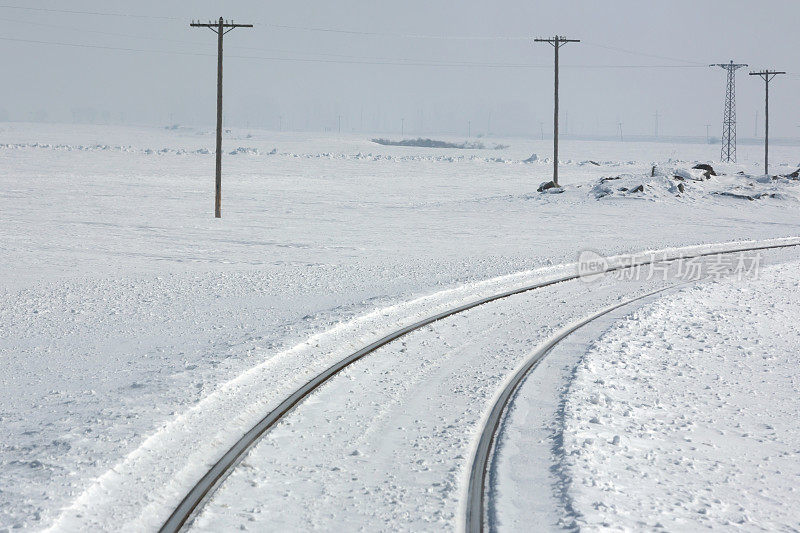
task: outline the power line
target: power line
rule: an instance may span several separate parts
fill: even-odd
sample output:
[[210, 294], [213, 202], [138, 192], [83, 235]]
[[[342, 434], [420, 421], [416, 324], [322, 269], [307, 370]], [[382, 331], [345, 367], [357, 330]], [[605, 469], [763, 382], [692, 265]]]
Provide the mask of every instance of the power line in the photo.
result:
[[109, 50], [115, 51], [136, 52], [155, 53], [164, 54], [202, 56], [211, 56], [211, 54], [188, 52], [147, 49], [132, 48], [76, 43], [27, 39], [0, 37], [0, 40], [5, 41], [20, 42], [37, 44], [63, 46], [83, 48]]
[[[490, 42], [519, 42], [531, 40], [528, 36], [489, 36], [443, 35], [390, 32], [377, 32], [315, 26], [304, 26], [255, 21], [261, 25], [280, 29], [374, 37], [403, 38], [439, 40]], [[638, 56], [685, 63], [687, 67], [668, 65], [584, 65], [564, 66], [564, 68], [596, 68], [643, 69], [700, 67], [706, 65], [695, 60], [648, 53], [590, 41], [587, 45]], [[183, 20], [183, 18], [163, 15], [148, 15], [116, 12], [60, 9], [0, 4], [0, 8], [21, 11], [69, 14], [170, 21]], [[54, 43], [40, 40], [27, 42], [36, 42], [42, 44], [57, 44], [67, 46], [77, 46], [90, 48], [117, 49], [116, 47], [106, 47], [99, 45], [89, 45], [70, 43]], [[136, 35], [62, 27], [78, 31], [134, 38], [143, 38]], [[170, 42], [184, 42], [188, 44], [197, 44], [193, 42], [153, 37], [149, 39]], [[242, 56], [242, 58], [281, 61], [293, 60], [288, 58], [259, 58]], [[161, 50], [144, 50], [124, 49], [124, 51], [135, 51], [165, 53], [175, 53]], [[509, 67], [530, 68], [530, 65], [497, 65], [505, 68]], [[52, 27], [61, 27], [61, 26], [25, 21], [25, 23]], [[789, 73], [791, 79], [800, 79], [800, 74]], [[26, 42], [21, 39], [3, 38], [7, 40]], [[318, 54], [339, 57], [335, 54], [320, 53]], [[270, 51], [257, 48], [248, 48], [255, 50]], [[476, 66], [489, 66], [487, 64], [475, 65]], [[249, 47], [235, 47], [245, 49]], [[278, 52], [291, 52], [280, 50]], [[380, 60], [385, 58], [374, 58]]]
[[[313, 27], [263, 23], [264, 26], [284, 29], [362, 36], [378, 37], [423, 39], [438, 40], [471, 41], [507, 41], [514, 42], [527, 41], [531, 38], [524, 36], [463, 36], [381, 32], [373, 32], [321, 27]], [[591, 46], [638, 56], [679, 62], [699, 66], [705, 66], [704, 62], [649, 53], [599, 43], [587, 42]]]
[[108, 12], [69, 10], [22, 6], [6, 5], [0, 5], [0, 8], [39, 12], [61, 13], [64, 14], [89, 15], [115, 17], [135, 18], [140, 19], [165, 20], [182, 20], [176, 17], [172, 17], [152, 15], [144, 15]]
[[[505, 63], [490, 63], [459, 61], [427, 61], [410, 58], [395, 58], [391, 59], [362, 57], [365, 60], [356, 60], [362, 56], [335, 56], [339, 57], [351, 57], [355, 60], [343, 60], [330, 59], [243, 55], [228, 55], [229, 58], [284, 62], [369, 65], [410, 66], [451, 67], [508, 68], [515, 69], [549, 69], [550, 65], [540, 65]], [[55, 41], [1, 37], [0, 40], [5, 41], [95, 49], [117, 51], [205, 57], [214, 55], [200, 52], [188, 52], [182, 51], [123, 47]], [[670, 69], [697, 68], [693, 66], [675, 65], [564, 65], [560, 68], [593, 70], [600, 69]]]
[[[21, 24], [25, 24], [43, 27], [61, 29], [79, 32], [152, 41], [158, 41], [182, 44], [198, 45], [198, 41], [191, 41], [141, 35], [95, 30], [91, 30], [69, 26], [29, 21], [0, 18], [0, 21]], [[234, 46], [233, 49], [258, 51], [270, 53], [284, 53], [311, 56], [320, 56], [350, 59], [358, 59], [376, 61], [423, 61], [425, 60], [388, 57], [360, 56], [322, 52], [299, 52], [294, 50], [278, 49], [271, 49], [243, 46]], [[682, 68], [684, 66], [668, 65], [575, 65], [579, 68]], [[550, 68], [545, 65], [539, 66], [526, 64], [519, 67], [538, 68]], [[636, 53], [617, 48], [601, 46], [605, 48], [624, 51], [630, 53]], [[652, 56], [666, 59], [672, 59], [661, 56]], [[646, 56], [651, 56], [650, 54], [640, 54]], [[161, 53], [168, 53], [167, 50]], [[43, 43], [45, 41], [37, 41]]]
[[[301, 26], [264, 22], [260, 25], [281, 29], [328, 33], [359, 36], [434, 40], [489, 42], [493, 41], [502, 42], [520, 42], [529, 40], [528, 36], [486, 36], [440, 35], [391, 32], [376, 32], [314, 26]], [[7, 5], [0, 5], [0, 8], [39, 12], [45, 12], [102, 16], [159, 20], [182, 20], [175, 17], [132, 14], [114, 12], [69, 10]], [[591, 46], [638, 56], [678, 62], [690, 65], [700, 66], [704, 64], [697, 61], [686, 59], [647, 53], [606, 44], [589, 42], [587, 44]], [[89, 30], [82, 30], [75, 28], [64, 28], [79, 31], [89, 31], [93, 33], [122, 36], [133, 38], [141, 38], [141, 36]], [[617, 66], [613, 68], [670, 68], [666, 65]], [[60, 26], [25, 21], [25, 23], [52, 27]], [[153, 39], [169, 42], [188, 42], [161, 38]], [[598, 68], [612, 68], [608, 66], [598, 66]], [[256, 48], [250, 48], [256, 50], [269, 51]], [[318, 54], [334, 56], [336, 54]], [[374, 58], [381, 60], [386, 58]]]
[[[342, 29], [338, 28], [316, 27], [263, 23], [264, 26], [273, 27], [279, 29], [284, 29], [315, 32], [374, 37], [403, 38], [438, 40], [469, 41], [492, 41], [523, 42], [531, 39], [526, 36], [461, 36], [382, 32], [374, 32]], [[621, 52], [632, 55], [679, 62], [704, 68], [705, 62], [642, 52], [605, 44], [588, 42], [590, 46]]]
[[[531, 38], [525, 36], [457, 36], [404, 33], [380, 32], [373, 32], [341, 29], [339, 28], [313, 27], [275, 24], [266, 22], [262, 25], [282, 29], [328, 33], [376, 37], [403, 38], [466, 41], [507, 41], [514, 42], [527, 41]], [[638, 56], [679, 62], [698, 66], [705, 66], [705, 62], [643, 52], [606, 44], [586, 42], [591, 46]]]
[[705, 63], [703, 63], [696, 61], [678, 58], [647, 53], [639, 51], [631, 50], [609, 45], [600, 44], [598, 43], [586, 42], [587, 45], [610, 50], [617, 51], [633, 55], [652, 58], [674, 61], [699, 66], [705, 66]]
[[42, 27], [60, 29], [84, 33], [89, 33], [117, 37], [123, 37], [151, 41], [158, 41], [176, 43], [197, 45], [199, 42], [164, 38], [138, 34], [131, 34], [87, 29], [71, 26], [67, 26], [23, 20], [17, 20], [4, 18], [0, 18], [0, 21], [18, 24], [24, 24]]
[[[25, 24], [49, 28], [53, 28], [86, 33], [90, 33], [109, 36], [130, 38], [142, 40], [168, 42], [173, 43], [197, 45], [198, 41], [191, 41], [148, 36], [139, 34], [132, 34], [85, 29], [76, 27], [14, 19], [0, 18], [0, 21], [18, 24]], [[273, 53], [284, 53], [304, 55], [314, 55], [352, 59], [378, 60], [395, 61], [422, 61], [420, 60], [412, 60], [400, 58], [384, 57], [358, 56], [320, 52], [309, 53], [299, 52], [294, 50], [278, 49], [268, 49], [256, 47], [240, 46], [234, 46], [233, 48], [241, 50], [249, 50]]]
[[[261, 25], [274, 28], [314, 32], [331, 33], [376, 37], [408, 38], [425, 39], [451, 40], [486, 41], [527, 41], [530, 37], [487, 36], [489, 37], [468, 36], [427, 35], [423, 34], [380, 32], [374, 32], [321, 27], [301, 26], [270, 23], [255, 21]], [[130, 14], [113, 12], [69, 10], [8, 5], [0, 5], [0, 8], [38, 12], [43, 12], [102, 16], [159, 20], [183, 20], [176, 17]]]
[[375, 32], [319, 27], [298, 26], [269, 23], [264, 23], [265, 26], [281, 29], [297, 30], [302, 31], [328, 33], [351, 35], [375, 37], [404, 38], [439, 40], [470, 41], [527, 41], [531, 38], [524, 36], [466, 36], [444, 35], [420, 34], [407, 33]]
[[[372, 37], [400, 38], [455, 41], [498, 42], [524, 42], [531, 39], [527, 36], [501, 36], [447, 35], [423, 34], [395, 32], [377, 32], [315, 26], [304, 26], [255, 21], [261, 25], [278, 29], [337, 34]], [[102, 16], [159, 20], [183, 20], [176, 17], [149, 15], [130, 14], [115, 12], [67, 10], [7, 5], [0, 5], [0, 8], [39, 12], [45, 12]], [[591, 46], [638, 56], [673, 61], [701, 66], [705, 64], [698, 61], [647, 53], [602, 43], [586, 42]]]

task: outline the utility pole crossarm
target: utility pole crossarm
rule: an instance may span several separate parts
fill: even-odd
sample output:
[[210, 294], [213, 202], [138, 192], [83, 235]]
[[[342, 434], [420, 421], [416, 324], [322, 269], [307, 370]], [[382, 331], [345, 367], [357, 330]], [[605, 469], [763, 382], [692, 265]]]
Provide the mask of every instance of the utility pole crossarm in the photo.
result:
[[557, 46], [562, 46], [567, 43], [577, 43], [582, 41], [575, 39], [569, 39], [559, 36], [552, 38], [535, 38], [533, 42], [546, 42], [554, 46], [559, 45]]
[[255, 27], [251, 24], [240, 24], [231, 22], [223, 21], [222, 23], [218, 22], [201, 23], [193, 21], [190, 25], [190, 27], [206, 27], [216, 31], [221, 27], [226, 30], [223, 32], [226, 33], [235, 28], [250, 28]]
[[754, 76], [759, 76], [766, 81], [771, 81], [775, 76], [780, 75], [787, 74], [787, 72], [781, 71], [766, 70], [762, 71], [750, 72], [749, 75]]

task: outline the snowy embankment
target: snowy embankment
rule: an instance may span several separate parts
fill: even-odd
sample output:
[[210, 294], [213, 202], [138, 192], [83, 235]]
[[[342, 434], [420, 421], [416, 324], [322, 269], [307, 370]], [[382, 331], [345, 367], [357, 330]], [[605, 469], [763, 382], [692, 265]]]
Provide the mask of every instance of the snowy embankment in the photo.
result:
[[796, 530], [800, 525], [800, 426], [796, 423], [800, 407], [798, 363], [800, 280], [797, 262], [765, 268], [757, 280], [728, 279], [702, 285], [663, 298], [620, 321], [592, 347], [579, 368], [566, 400], [563, 466], [571, 480], [568, 492], [576, 523], [585, 531], [613, 529], [628, 530]]
[[705, 203], [717, 201], [799, 201], [800, 197], [800, 169], [780, 175], [760, 176], [746, 174], [742, 171], [735, 172], [732, 165], [719, 165], [729, 173], [715, 174], [710, 165], [700, 164], [710, 169], [711, 173], [695, 168], [687, 168], [673, 165], [664, 167], [653, 166], [649, 174], [635, 174], [625, 173], [602, 177], [592, 182], [553, 188], [552, 181], [541, 184], [539, 192], [546, 192], [548, 197], [554, 194], [563, 195], [571, 202], [587, 198], [605, 202], [615, 199], [630, 200], [645, 200], [653, 202], [682, 202]]

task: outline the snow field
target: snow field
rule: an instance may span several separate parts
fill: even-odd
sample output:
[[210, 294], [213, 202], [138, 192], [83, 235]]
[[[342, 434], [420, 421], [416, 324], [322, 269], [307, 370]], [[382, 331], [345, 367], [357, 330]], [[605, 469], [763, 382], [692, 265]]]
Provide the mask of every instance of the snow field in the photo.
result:
[[[0, 341], [0, 527], [40, 530], [50, 525], [89, 491], [115, 478], [109, 469], [135, 459], [142, 468], [123, 474], [147, 480], [153, 471], [167, 480], [187, 451], [177, 445], [157, 468], [136, 452], [167, 427], [193, 432], [184, 415], [236, 377], [324, 331], [383, 308], [486, 279], [572, 262], [586, 248], [611, 254], [724, 241], [796, 236], [796, 205], [777, 198], [752, 203], [724, 197], [688, 205], [617, 198], [601, 203], [584, 195], [573, 201], [529, 194], [550, 173], [548, 141], [501, 140], [512, 147], [502, 151], [414, 149], [378, 146], [361, 136], [235, 131], [225, 137], [223, 220], [213, 220], [213, 133], [201, 130], [2, 123], [0, 139]], [[652, 161], [678, 165], [715, 156], [716, 149], [708, 146], [564, 141], [563, 182], [588, 184], [610, 174], [648, 172]], [[794, 170], [794, 148], [775, 147], [776, 170]], [[741, 164], [730, 170], [753, 172], [760, 148], [740, 149]], [[411, 310], [376, 326], [376, 331], [418, 311]], [[197, 449], [199, 465], [219, 449]], [[201, 423], [203, 435], [216, 434], [220, 427]], [[522, 163], [533, 151], [542, 156], [536, 163]], [[224, 423], [225, 417], [191, 418]], [[161, 483], [167, 494], [183, 490]], [[149, 501], [132, 495], [132, 506]]]
[[699, 286], [662, 298], [618, 322], [588, 350], [566, 397], [563, 464], [571, 479], [569, 494], [578, 526], [584, 531], [697, 530], [787, 531], [799, 528], [800, 492], [800, 435], [795, 416], [800, 412], [797, 339], [800, 332], [796, 320], [800, 290], [797, 262], [765, 268], [757, 280], [728, 279]]

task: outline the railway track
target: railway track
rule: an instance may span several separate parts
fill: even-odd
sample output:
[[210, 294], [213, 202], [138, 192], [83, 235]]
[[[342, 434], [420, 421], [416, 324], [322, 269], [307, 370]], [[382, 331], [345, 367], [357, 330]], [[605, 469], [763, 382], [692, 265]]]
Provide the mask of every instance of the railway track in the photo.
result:
[[[353, 363], [384, 346], [412, 332], [438, 321], [488, 303], [557, 284], [579, 279], [582, 274], [576, 273], [553, 280], [532, 284], [479, 299], [429, 317], [391, 333], [351, 354], [317, 375], [285, 399], [239, 439], [208, 471], [191, 489], [159, 529], [159, 533], [171, 533], [180, 531], [195, 516], [233, 470], [260, 438], [320, 386]], [[768, 245], [733, 247], [729, 249], [638, 260], [628, 264], [612, 265], [598, 273], [602, 274], [660, 263], [745, 252], [798, 247], [800, 242]], [[484, 489], [485, 474], [489, 456], [485, 455], [480, 472], [475, 471], [476, 464], [470, 476], [469, 503], [467, 510], [468, 531], [483, 531]], [[615, 309], [655, 293], [650, 293], [607, 309], [581, 323], [575, 329]], [[553, 347], [551, 346], [529, 365], [528, 372]], [[496, 424], [484, 451], [490, 454]], [[513, 393], [514, 386], [499, 409], [498, 418]], [[570, 334], [566, 333], [563, 337], [555, 339], [553, 346]], [[473, 490], [473, 473], [479, 488]], [[517, 384], [525, 377], [523, 373]]]
[[493, 447], [504, 414], [511, 399], [521, 383], [558, 344], [583, 327], [612, 312], [636, 302], [655, 295], [688, 284], [684, 282], [659, 289], [624, 301], [606, 308], [579, 321], [550, 339], [536, 351], [531, 356], [517, 371], [504, 388], [495, 402], [484, 424], [479, 441], [472, 459], [468, 484], [465, 521], [465, 531], [469, 533], [480, 533], [484, 531], [486, 512], [486, 483], [493, 453]]

